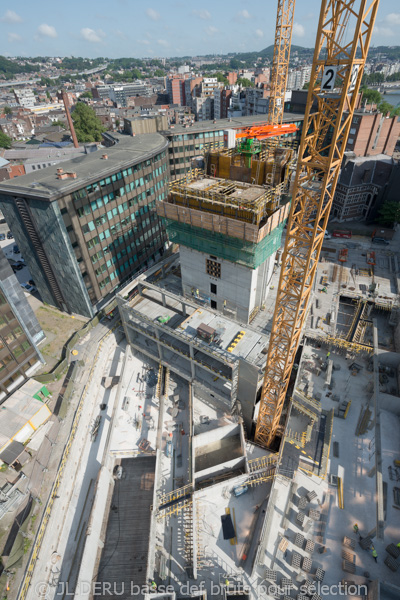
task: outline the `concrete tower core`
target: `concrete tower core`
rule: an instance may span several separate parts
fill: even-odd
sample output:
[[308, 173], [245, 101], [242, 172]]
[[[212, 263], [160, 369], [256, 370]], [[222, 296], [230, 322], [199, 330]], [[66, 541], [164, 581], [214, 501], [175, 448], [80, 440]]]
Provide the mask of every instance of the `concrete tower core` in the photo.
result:
[[289, 213], [290, 204], [287, 200], [277, 203], [272, 190], [242, 182], [198, 176], [172, 183], [168, 198], [158, 203], [157, 209], [158, 215], [164, 218], [170, 241], [180, 245], [180, 260], [183, 295], [220, 312], [246, 325], [263, 306], [273, 270], [276, 252], [280, 245], [283, 228]]

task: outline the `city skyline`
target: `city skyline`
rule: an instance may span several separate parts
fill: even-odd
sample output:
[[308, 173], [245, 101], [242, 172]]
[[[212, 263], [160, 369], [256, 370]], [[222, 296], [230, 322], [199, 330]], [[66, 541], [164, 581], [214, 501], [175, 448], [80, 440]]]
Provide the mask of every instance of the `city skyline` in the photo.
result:
[[[273, 44], [276, 12], [276, 1], [269, 4], [256, 0], [250, 5], [242, 0], [233, 0], [229, 3], [204, 1], [200, 7], [194, 3], [184, 3], [179, 0], [164, 3], [159, 0], [153, 0], [147, 6], [127, 0], [115, 0], [113, 15], [109, 13], [110, 5], [103, 0], [78, 4], [77, 0], [71, 0], [67, 11], [63, 5], [56, 5], [48, 0], [42, 0], [39, 6], [23, 0], [14, 10], [11, 3], [4, 3], [0, 15], [0, 54], [6, 56], [80, 56], [92, 58], [103, 56], [111, 58], [126, 57], [172, 57], [259, 51]], [[400, 34], [400, 13], [396, 0], [382, 0], [372, 38], [372, 45], [396, 45]], [[313, 48], [319, 13], [319, 5], [312, 6], [305, 0], [297, 0], [296, 5], [292, 44]]]

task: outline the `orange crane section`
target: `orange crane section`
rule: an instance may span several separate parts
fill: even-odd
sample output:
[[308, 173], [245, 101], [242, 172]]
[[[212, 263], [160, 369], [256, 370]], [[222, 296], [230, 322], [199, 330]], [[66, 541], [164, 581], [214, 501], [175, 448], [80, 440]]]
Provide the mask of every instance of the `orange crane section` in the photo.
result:
[[251, 138], [261, 140], [273, 137], [297, 132], [298, 128], [295, 124], [284, 124], [276, 125], [270, 124], [268, 125], [262, 125], [247, 127], [241, 130], [236, 133], [236, 139], [243, 138], [247, 139]]

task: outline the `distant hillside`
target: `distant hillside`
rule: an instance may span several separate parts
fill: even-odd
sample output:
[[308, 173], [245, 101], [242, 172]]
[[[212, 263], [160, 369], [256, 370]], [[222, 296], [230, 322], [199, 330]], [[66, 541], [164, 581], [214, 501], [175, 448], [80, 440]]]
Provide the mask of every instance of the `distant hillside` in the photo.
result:
[[31, 65], [21, 65], [9, 60], [3, 56], [0, 56], [0, 76], [2, 75], [8, 78], [16, 74], [36, 72], [37, 69]]
[[370, 47], [369, 52], [369, 58], [375, 57], [376, 55], [381, 54], [385, 55], [385, 57], [392, 59], [400, 59], [400, 46], [379, 46], [375, 47]]
[[[306, 55], [313, 54], [314, 50], [314, 48], [306, 48], [301, 46], [293, 45], [291, 47], [291, 55], [292, 55], [297, 52], [297, 54], [302, 55]], [[270, 44], [270, 46], [266, 48], [259, 53], [259, 55], [272, 59], [273, 57], [274, 46]]]

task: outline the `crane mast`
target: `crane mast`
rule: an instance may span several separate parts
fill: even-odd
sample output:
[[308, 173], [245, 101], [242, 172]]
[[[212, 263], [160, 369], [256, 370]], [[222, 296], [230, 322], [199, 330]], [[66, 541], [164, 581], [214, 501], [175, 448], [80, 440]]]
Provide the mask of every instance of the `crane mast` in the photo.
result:
[[284, 108], [284, 103], [288, 74], [293, 23], [295, 3], [295, 0], [278, 0], [278, 5], [275, 35], [274, 50], [271, 77], [271, 92], [269, 102], [268, 119], [268, 123], [274, 125], [282, 124]]
[[[306, 316], [328, 219], [351, 124], [378, 7], [380, 0], [322, 0], [317, 36], [293, 193], [272, 328], [254, 441], [269, 448], [281, 429], [281, 417], [290, 377]], [[316, 112], [311, 112], [314, 101], [318, 102]]]

